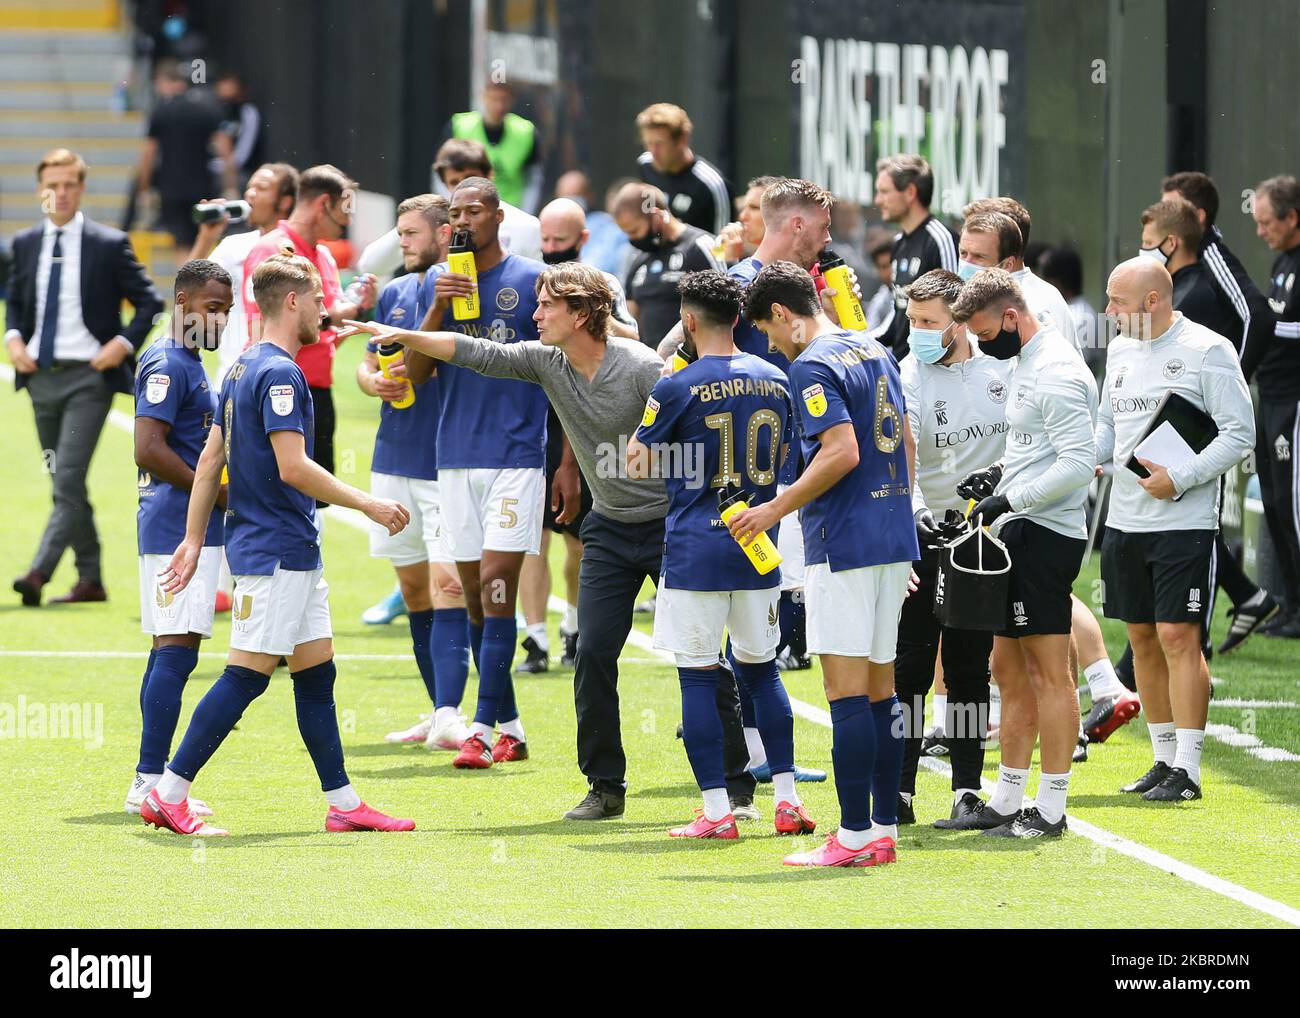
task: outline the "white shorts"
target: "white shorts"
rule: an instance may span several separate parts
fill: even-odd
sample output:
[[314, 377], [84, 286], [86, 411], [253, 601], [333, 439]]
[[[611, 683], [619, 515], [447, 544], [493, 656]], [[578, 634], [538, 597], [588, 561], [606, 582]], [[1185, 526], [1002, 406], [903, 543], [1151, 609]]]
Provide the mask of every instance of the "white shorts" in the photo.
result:
[[873, 663], [886, 664], [895, 660], [899, 621], [912, 567], [910, 561], [831, 572], [828, 562], [811, 565], [806, 570], [807, 649], [810, 653], [869, 658]]
[[545, 471], [539, 468], [440, 469], [439, 480], [444, 530], [449, 536], [449, 550], [455, 562], [479, 561], [483, 551], [523, 552], [536, 555], [540, 551], [545, 482]]
[[439, 481], [371, 472], [371, 493], [378, 497], [398, 501], [409, 509], [411, 519], [407, 526], [395, 536], [384, 527], [371, 521], [369, 544], [371, 557], [389, 559], [396, 568], [425, 562], [453, 563], [441, 513]]
[[667, 588], [662, 576], [658, 586], [653, 627], [653, 647], [674, 653], [679, 667], [700, 668], [717, 664], [722, 647], [724, 630], [730, 634], [733, 653], [738, 661], [749, 663], [767, 662], [775, 657], [780, 635], [778, 612], [779, 588], [733, 591], [698, 591]]
[[780, 588], [781, 592], [803, 588], [805, 583], [804, 543], [801, 522], [797, 512], [788, 515], [781, 520], [778, 532], [777, 548], [782, 560], [780, 565], [781, 579]]
[[231, 650], [288, 656], [300, 645], [332, 636], [327, 584], [321, 568], [308, 571], [286, 570], [277, 565], [273, 575], [236, 575], [232, 603]]
[[171, 555], [151, 554], [139, 556], [141, 627], [144, 633], [154, 636], [197, 634], [209, 639], [212, 632], [216, 594], [223, 549], [219, 546], [205, 546], [201, 550], [195, 575], [183, 590], [170, 594], [164, 592], [159, 585], [159, 572], [167, 568]]

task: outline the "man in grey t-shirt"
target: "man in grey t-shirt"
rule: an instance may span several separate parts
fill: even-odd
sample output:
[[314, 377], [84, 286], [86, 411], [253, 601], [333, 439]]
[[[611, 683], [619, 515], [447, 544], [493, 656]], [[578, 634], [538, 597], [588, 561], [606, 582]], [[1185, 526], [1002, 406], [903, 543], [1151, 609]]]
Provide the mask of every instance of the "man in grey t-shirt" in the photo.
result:
[[[626, 759], [621, 742], [617, 686], [618, 657], [631, 629], [633, 605], [645, 579], [659, 580], [668, 502], [663, 478], [632, 480], [623, 466], [627, 444], [639, 424], [652, 387], [664, 366], [655, 351], [634, 340], [606, 336], [613, 296], [599, 269], [568, 261], [551, 267], [538, 278], [538, 341], [504, 344], [447, 332], [407, 332], [377, 323], [347, 323], [383, 342], [406, 345], [408, 374], [415, 382], [427, 378], [435, 360], [447, 361], [487, 375], [527, 380], [542, 386], [561, 423], [592, 494], [593, 507], [582, 524], [583, 559], [580, 570], [575, 688], [578, 763], [589, 784], [589, 794], [565, 819], [592, 820], [621, 816], [624, 811]], [[745, 769], [748, 762], [735, 684], [720, 683], [719, 704], [723, 722], [728, 790], [734, 803], [752, 803], [754, 780]], [[435, 305], [424, 322], [441, 321], [442, 313]]]

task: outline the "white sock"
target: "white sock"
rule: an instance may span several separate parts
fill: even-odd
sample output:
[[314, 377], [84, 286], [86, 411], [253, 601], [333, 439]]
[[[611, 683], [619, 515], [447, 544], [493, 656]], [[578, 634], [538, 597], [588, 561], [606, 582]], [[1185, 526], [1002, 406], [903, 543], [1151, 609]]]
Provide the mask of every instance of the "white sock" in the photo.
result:
[[1204, 740], [1204, 730], [1178, 728], [1175, 733], [1176, 737], [1176, 752], [1173, 767], [1184, 769], [1191, 781], [1200, 786], [1200, 763]]
[[873, 839], [871, 835], [874, 828], [862, 831], [855, 831], [840, 827], [837, 833], [837, 839], [841, 846], [852, 851], [858, 851], [866, 847]]
[[777, 774], [773, 774], [773, 781], [775, 801], [778, 806], [782, 802], [787, 802], [793, 806], [801, 806], [801, 800], [797, 793], [794, 773], [791, 771]]
[[578, 623], [577, 611], [576, 606], [570, 605], [566, 607], [560, 626], [560, 632], [570, 635], [577, 633]]
[[136, 772], [136, 781], [139, 782], [146, 793], [156, 787], [162, 776], [161, 774], [152, 774], [141, 772]]
[[525, 736], [521, 718], [514, 719], [515, 720], [500, 723], [499, 728], [501, 733], [512, 737], [521, 741], [525, 741]]
[[492, 726], [481, 723], [475, 722], [470, 725], [470, 735], [479, 737], [485, 743], [490, 746], [492, 742], [493, 730]]
[[877, 824], [873, 821], [872, 827], [868, 833], [869, 842], [873, 842], [882, 838], [887, 837], [897, 842], [898, 829], [896, 824], [886, 825]]
[[704, 814], [709, 821], [719, 821], [731, 813], [731, 809], [727, 789], [723, 787], [703, 790]]
[[526, 626], [526, 635], [534, 640], [543, 652], [549, 652], [549, 641], [547, 631], [546, 623], [543, 621], [535, 623]]
[[169, 769], [165, 769], [164, 773], [157, 783], [156, 790], [158, 796], [164, 803], [176, 804], [186, 801], [192, 782], [181, 777]]
[[908, 805], [911, 805], [913, 799], [914, 793], [910, 792], [904, 792], [900, 791], [899, 795], [902, 802]]
[[460, 719], [459, 710], [457, 707], [446, 706], [437, 708], [434, 715], [434, 728], [440, 728], [446, 725], [453, 725], [459, 723]]
[[1094, 703], [1100, 699], [1120, 696], [1127, 692], [1125, 687], [1120, 683], [1110, 659], [1103, 658], [1084, 668], [1084, 674]]
[[1040, 774], [1040, 780], [1035, 801], [1035, 805], [1044, 819], [1052, 823], [1058, 822], [1065, 814], [1070, 776], [1070, 771], [1063, 774], [1049, 774], [1044, 772]]
[[946, 694], [934, 694], [933, 699], [933, 726], [941, 737], [946, 733], [946, 718], [947, 702], [948, 698]]
[[346, 812], [354, 810], [362, 804], [362, 800], [351, 784], [347, 784], [338, 788], [325, 792], [325, 796], [330, 807]]
[[1173, 767], [1176, 751], [1176, 731], [1174, 722], [1162, 723], [1148, 722], [1147, 726], [1153, 749], [1154, 760], [1157, 764], [1161, 762]]
[[1016, 813], [1022, 808], [1025, 789], [1029, 772], [1028, 768], [1022, 769], [1010, 768], [1000, 764], [998, 782], [994, 792], [986, 805], [1001, 816]]
[[753, 770], [767, 762], [766, 752], [758, 729], [746, 727], [743, 731], [744, 738], [749, 754], [748, 769]]
[[988, 726], [992, 728], [1000, 727], [1001, 711], [1001, 701], [1000, 692], [996, 684], [990, 683], [989, 717]]
[[975, 795], [978, 799], [979, 789], [972, 789], [962, 788], [954, 791], [953, 796], [954, 804], [958, 803], [967, 794]]

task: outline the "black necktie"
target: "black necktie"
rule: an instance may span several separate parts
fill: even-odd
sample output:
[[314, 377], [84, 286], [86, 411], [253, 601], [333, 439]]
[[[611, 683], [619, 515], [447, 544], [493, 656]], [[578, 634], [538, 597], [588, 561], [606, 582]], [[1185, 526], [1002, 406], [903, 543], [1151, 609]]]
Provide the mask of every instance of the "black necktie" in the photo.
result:
[[42, 321], [41, 336], [38, 354], [38, 368], [43, 369], [51, 368], [54, 361], [54, 351], [59, 313], [62, 253], [61, 246], [62, 229], [56, 229], [51, 259], [49, 279]]

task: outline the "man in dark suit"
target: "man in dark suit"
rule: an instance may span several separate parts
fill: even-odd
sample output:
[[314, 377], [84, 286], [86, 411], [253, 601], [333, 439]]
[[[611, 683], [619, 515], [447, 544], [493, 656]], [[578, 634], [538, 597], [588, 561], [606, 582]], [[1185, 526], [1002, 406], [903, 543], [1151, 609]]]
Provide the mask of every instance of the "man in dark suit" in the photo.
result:
[[[86, 219], [78, 209], [85, 187], [86, 166], [81, 157], [66, 149], [54, 149], [36, 167], [45, 221], [17, 234], [13, 241], [14, 267], [9, 291], [5, 340], [19, 390], [26, 387], [31, 398], [46, 471], [53, 477], [53, 508], [30, 571], [12, 584], [26, 606], [39, 606], [42, 591], [69, 545], [74, 552], [79, 581], [59, 602], [104, 601], [107, 596], [102, 584], [99, 541], [86, 488], [88, 467], [115, 392], [132, 393], [135, 359], [164, 303], [132, 251], [127, 235]], [[135, 313], [129, 325], [122, 326], [121, 301], [130, 301]]]

